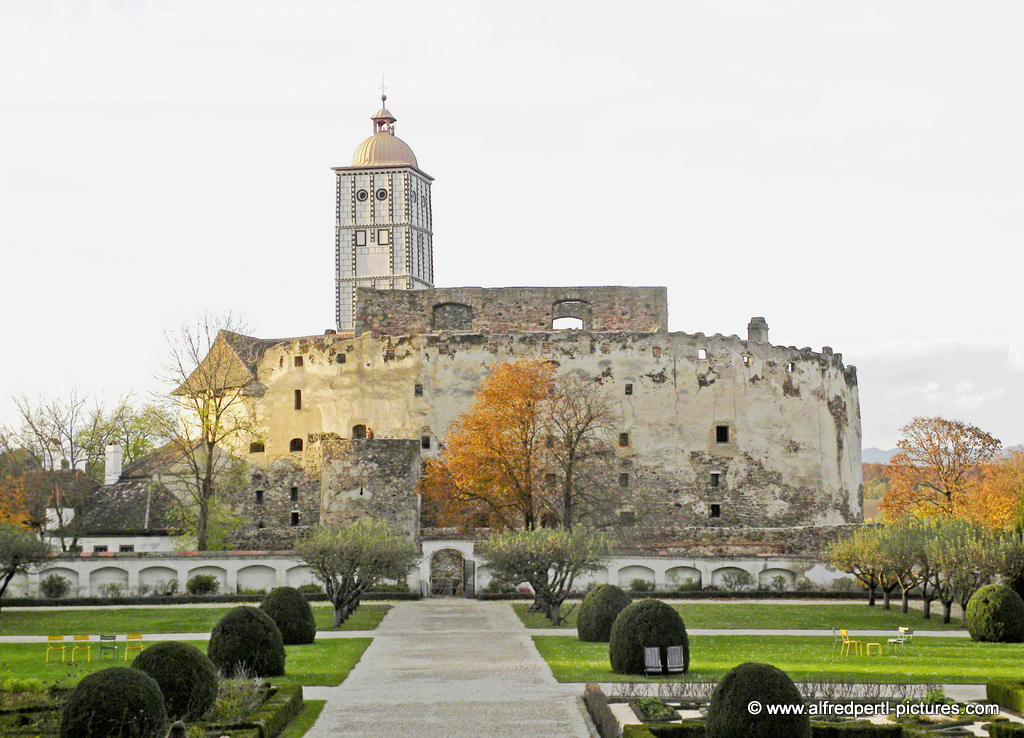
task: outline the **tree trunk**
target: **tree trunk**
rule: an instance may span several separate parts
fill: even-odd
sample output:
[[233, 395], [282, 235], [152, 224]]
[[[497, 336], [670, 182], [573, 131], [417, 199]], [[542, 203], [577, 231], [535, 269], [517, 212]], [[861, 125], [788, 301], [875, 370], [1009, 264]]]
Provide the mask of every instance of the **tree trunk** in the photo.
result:
[[902, 592], [901, 613], [903, 614], [907, 614], [909, 609], [909, 593], [907, 589]]
[[343, 610], [335, 605], [334, 611], [333, 622], [333, 627], [337, 628], [342, 624], [343, 620]]
[[554, 627], [557, 627], [560, 623], [560, 603], [547, 604], [547, 617]]
[[942, 603], [943, 607], [943, 624], [947, 624], [951, 622], [951, 613], [952, 601], [944, 602]]
[[931, 598], [924, 598], [923, 601], [923, 619], [930, 619], [930, 612], [931, 608], [932, 600]]
[[883, 608], [886, 610], [890, 610], [891, 600], [891, 594], [889, 589], [883, 589]]
[[869, 596], [868, 607], [874, 607], [876, 603], [876, 595], [874, 587], [869, 588]]

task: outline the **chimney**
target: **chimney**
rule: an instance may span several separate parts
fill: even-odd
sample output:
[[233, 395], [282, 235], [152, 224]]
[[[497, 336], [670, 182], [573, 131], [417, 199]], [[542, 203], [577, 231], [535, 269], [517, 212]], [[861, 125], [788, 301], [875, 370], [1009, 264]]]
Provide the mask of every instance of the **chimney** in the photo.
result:
[[116, 483], [119, 479], [121, 475], [123, 454], [120, 446], [116, 444], [106, 446], [105, 452], [105, 470], [104, 485], [110, 485]]
[[752, 317], [747, 327], [748, 335], [748, 341], [756, 343], [768, 344], [768, 326], [764, 317]]

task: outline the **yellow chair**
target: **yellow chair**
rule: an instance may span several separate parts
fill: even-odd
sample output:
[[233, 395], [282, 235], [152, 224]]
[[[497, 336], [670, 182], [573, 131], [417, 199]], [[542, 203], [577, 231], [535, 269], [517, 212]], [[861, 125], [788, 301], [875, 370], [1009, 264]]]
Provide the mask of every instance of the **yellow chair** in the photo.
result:
[[61, 661], [64, 662], [66, 654], [66, 646], [63, 635], [50, 635], [47, 637], [48, 647], [46, 653], [46, 662], [49, 662], [51, 651], [61, 651]]
[[866, 644], [866, 655], [871, 655], [874, 648], [877, 652], [877, 655], [882, 655], [882, 645], [879, 643], [870, 642]]
[[861, 642], [852, 640], [849, 637], [847, 629], [840, 629], [840, 633], [842, 638], [842, 644], [841, 655], [850, 655], [851, 646], [856, 646], [856, 651], [857, 655], [861, 655]]
[[76, 661], [76, 651], [83, 650], [87, 652], [87, 662], [91, 662], [91, 644], [90, 642], [91, 636], [85, 635], [75, 635], [73, 638], [74, 646], [72, 651], [71, 660], [72, 663]]
[[130, 650], [137, 650], [142, 651], [144, 647], [142, 643], [142, 634], [128, 634], [126, 637], [124, 660], [127, 661]]

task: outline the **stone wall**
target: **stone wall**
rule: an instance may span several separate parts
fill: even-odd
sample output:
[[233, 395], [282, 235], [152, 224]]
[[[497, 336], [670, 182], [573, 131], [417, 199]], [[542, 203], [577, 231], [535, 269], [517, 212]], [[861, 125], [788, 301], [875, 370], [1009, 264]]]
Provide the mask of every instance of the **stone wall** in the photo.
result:
[[[639, 332], [540, 331], [534, 332], [335, 336], [282, 340], [266, 348], [257, 370], [262, 393], [253, 400], [266, 451], [250, 455], [250, 462], [264, 468], [282, 457], [304, 468], [312, 479], [321, 479], [321, 511], [353, 511], [351, 495], [363, 473], [394, 478], [383, 487], [392, 518], [404, 504], [408, 521], [414, 520], [418, 461], [436, 455], [450, 426], [472, 403], [475, 391], [491, 366], [529, 356], [550, 360], [560, 372], [590, 378], [602, 386], [618, 427], [609, 430], [614, 452], [612, 484], [623, 482], [632, 499], [623, 503], [622, 516], [650, 529], [766, 527], [845, 524], [861, 520], [860, 417], [856, 371], [827, 347], [820, 352], [748, 341], [733, 336]], [[327, 439], [352, 440], [359, 430], [377, 441], [400, 441], [394, 446], [380, 445], [371, 457], [341, 453], [338, 466], [327, 469]], [[303, 452], [289, 452], [289, 439], [304, 439]], [[295, 391], [302, 392], [302, 408], [294, 408]]]
[[468, 332], [550, 331], [556, 318], [578, 317], [587, 331], [625, 331], [664, 332], [667, 328], [667, 292], [665, 287], [545, 287], [479, 288], [469, 287], [405, 291], [377, 290], [360, 287], [357, 291], [355, 335], [368, 331], [390, 335], [415, 335], [445, 331]]

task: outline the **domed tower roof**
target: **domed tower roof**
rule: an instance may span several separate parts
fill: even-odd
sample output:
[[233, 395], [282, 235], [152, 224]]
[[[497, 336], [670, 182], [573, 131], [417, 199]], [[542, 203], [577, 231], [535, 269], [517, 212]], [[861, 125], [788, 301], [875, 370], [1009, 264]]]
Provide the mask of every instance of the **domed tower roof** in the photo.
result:
[[396, 118], [385, 107], [386, 95], [382, 95], [382, 108], [372, 118], [374, 125], [374, 135], [362, 142], [357, 148], [353, 156], [351, 167], [410, 166], [418, 168], [416, 156], [408, 145], [394, 134]]

